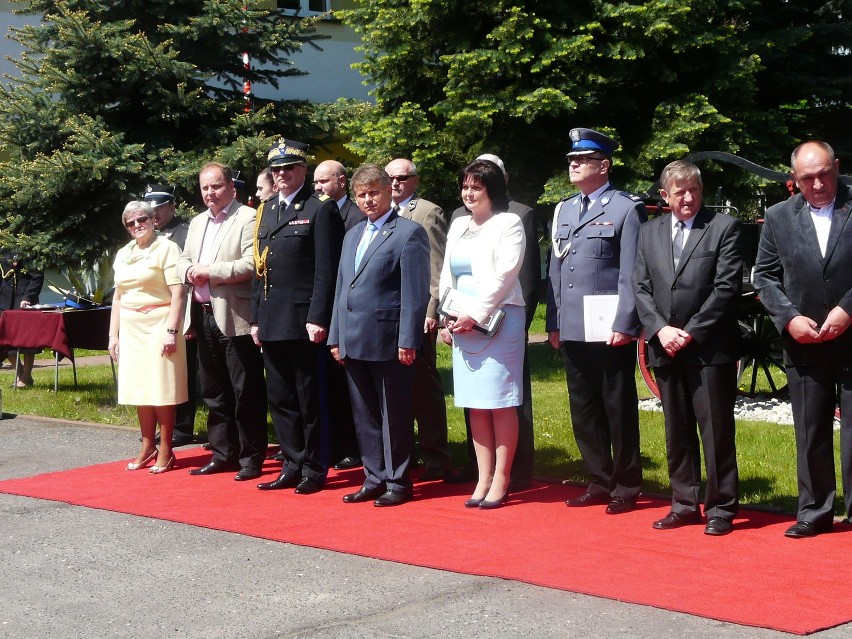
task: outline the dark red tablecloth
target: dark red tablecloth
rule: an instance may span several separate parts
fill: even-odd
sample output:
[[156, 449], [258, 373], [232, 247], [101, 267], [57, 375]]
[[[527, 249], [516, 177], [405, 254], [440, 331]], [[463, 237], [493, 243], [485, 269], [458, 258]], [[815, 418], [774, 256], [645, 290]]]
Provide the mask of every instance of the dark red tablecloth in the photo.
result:
[[110, 315], [110, 307], [90, 310], [78, 310], [74, 309], [58, 311], [24, 310], [7, 310], [0, 314], [0, 347], [9, 350], [16, 348], [49, 348], [72, 360], [75, 347], [93, 350], [106, 350], [108, 346], [108, 338]]

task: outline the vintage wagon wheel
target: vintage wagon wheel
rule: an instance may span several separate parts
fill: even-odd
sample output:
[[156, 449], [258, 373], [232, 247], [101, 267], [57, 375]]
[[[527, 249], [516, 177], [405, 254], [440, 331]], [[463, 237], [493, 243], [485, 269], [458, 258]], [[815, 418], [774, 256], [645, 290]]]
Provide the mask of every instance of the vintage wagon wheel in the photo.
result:
[[637, 343], [637, 356], [639, 369], [645, 383], [649, 390], [655, 398], [660, 399], [659, 389], [652, 370], [648, 364], [648, 345], [645, 339], [644, 330]]
[[783, 361], [782, 339], [769, 317], [760, 306], [755, 306], [751, 311], [740, 315], [739, 321], [742, 343], [738, 374], [738, 389], [740, 394], [750, 397], [760, 396], [774, 398], [786, 397], [788, 393], [787, 379]]

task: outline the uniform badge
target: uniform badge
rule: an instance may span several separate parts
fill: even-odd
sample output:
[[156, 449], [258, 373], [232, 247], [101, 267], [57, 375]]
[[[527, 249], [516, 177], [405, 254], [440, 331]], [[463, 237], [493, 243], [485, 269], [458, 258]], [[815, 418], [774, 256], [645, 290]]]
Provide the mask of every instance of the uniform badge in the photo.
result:
[[570, 137], [573, 143], [574, 142], [579, 142], [581, 138], [580, 130], [576, 128], [575, 128], [570, 131]]
[[303, 202], [297, 202], [294, 207], [296, 211], [301, 211], [304, 207], [304, 206]]

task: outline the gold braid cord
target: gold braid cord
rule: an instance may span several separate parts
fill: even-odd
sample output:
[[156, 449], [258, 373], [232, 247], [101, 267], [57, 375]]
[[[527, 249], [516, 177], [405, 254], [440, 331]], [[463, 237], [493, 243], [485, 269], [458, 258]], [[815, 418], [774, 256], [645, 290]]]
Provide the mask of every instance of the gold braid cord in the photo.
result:
[[264, 299], [266, 299], [267, 285], [268, 287], [267, 276], [267, 258], [269, 247], [266, 245], [261, 253], [259, 245], [259, 229], [261, 224], [263, 212], [263, 202], [261, 202], [256, 213], [256, 220], [254, 236], [254, 258], [256, 274], [257, 277], [264, 280]]

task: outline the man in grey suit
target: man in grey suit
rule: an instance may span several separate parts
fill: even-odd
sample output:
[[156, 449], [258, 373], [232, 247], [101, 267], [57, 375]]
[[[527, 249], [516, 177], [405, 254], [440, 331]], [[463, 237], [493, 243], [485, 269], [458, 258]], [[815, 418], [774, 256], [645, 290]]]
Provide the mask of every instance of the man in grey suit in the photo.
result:
[[[614, 140], [593, 129], [571, 129], [572, 149], [567, 155], [570, 161], [569, 178], [581, 193], [558, 204], [555, 211], [548, 279], [547, 331], [550, 345], [563, 351], [574, 435], [591, 479], [585, 494], [565, 502], [570, 508], [607, 504], [607, 514], [619, 514], [633, 510], [641, 488], [642, 474], [639, 445], [638, 397], [635, 383], [636, 349], [634, 342], [641, 329], [635, 306], [632, 277], [640, 224], [647, 219], [644, 204], [636, 197], [616, 190], [609, 182], [613, 151], [619, 146]], [[605, 342], [586, 340], [584, 329], [584, 297], [590, 295], [618, 295], [617, 308]]]
[[447, 223], [442, 209], [436, 204], [418, 196], [416, 190], [419, 183], [416, 166], [409, 159], [397, 158], [386, 165], [385, 170], [391, 178], [393, 203], [398, 207], [400, 216], [420, 224], [428, 234], [430, 249], [430, 299], [424, 319], [424, 338], [421, 352], [415, 364], [415, 392], [413, 396], [413, 408], [417, 426], [420, 454], [425, 465], [419, 480], [427, 481], [452, 477], [451, 465], [452, 461], [449, 450], [445, 395], [437, 368], [436, 341], [437, 337], [440, 272], [443, 264], [447, 235]]
[[740, 340], [736, 306], [742, 287], [742, 246], [739, 220], [702, 206], [703, 183], [697, 165], [677, 160], [666, 166], [661, 175], [661, 193], [672, 211], [641, 226], [634, 276], [637, 308], [648, 340], [651, 362], [659, 385], [665, 421], [668, 469], [673, 496], [670, 514], [652, 525], [657, 529], [672, 529], [702, 521], [699, 502], [701, 471], [701, 456], [695, 423], [701, 434], [706, 469], [705, 514], [708, 519], [704, 532], [709, 535], [729, 534], [738, 508], [738, 475], [736, 457], [734, 408], [737, 391], [737, 364]]
[[852, 197], [849, 186], [839, 181], [839, 163], [831, 147], [823, 141], [808, 141], [795, 148], [791, 158], [791, 175], [801, 192], [767, 210], [760, 240], [754, 278], [759, 296], [783, 338], [786, 370], [789, 384], [796, 438], [799, 497], [797, 522], [785, 532], [786, 536], [796, 538], [811, 537], [831, 529], [836, 488], [833, 446], [833, 419], [838, 396], [842, 414], [840, 430], [840, 461], [847, 520], [852, 510], [852, 331], [848, 330], [852, 322]]
[[200, 170], [199, 183], [202, 197], [208, 209], [191, 220], [183, 252], [177, 266], [179, 278], [192, 286], [191, 301], [194, 325], [198, 327], [198, 349], [203, 398], [208, 407], [208, 435], [212, 458], [208, 464], [188, 472], [193, 475], [207, 475], [238, 470], [236, 481], [259, 478], [267, 446], [267, 404], [262, 358], [250, 335], [251, 290], [254, 271], [253, 248], [256, 210], [242, 205], [235, 199], [235, 188], [230, 168], [217, 163], [208, 163]]
[[364, 165], [352, 177], [352, 189], [357, 203], [368, 219], [355, 226], [345, 237], [338, 271], [333, 312], [328, 341], [332, 356], [346, 367], [357, 433], [366, 479], [359, 491], [343, 496], [346, 503], [374, 500], [374, 506], [395, 506], [409, 501], [413, 495], [408, 470], [413, 442], [412, 402], [414, 391], [414, 364], [424, 338], [423, 323], [429, 301], [429, 242], [423, 227], [398, 215], [392, 205], [390, 176], [377, 165]]

